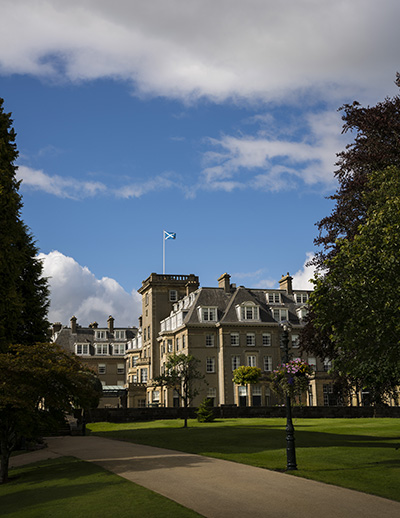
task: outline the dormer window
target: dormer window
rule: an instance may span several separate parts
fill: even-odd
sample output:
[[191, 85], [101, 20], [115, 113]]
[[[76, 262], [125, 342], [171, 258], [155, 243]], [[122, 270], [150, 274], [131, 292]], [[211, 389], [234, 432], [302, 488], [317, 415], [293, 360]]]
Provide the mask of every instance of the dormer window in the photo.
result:
[[300, 303], [303, 304], [307, 302], [308, 300], [308, 294], [306, 293], [296, 293], [295, 295], [295, 299], [296, 303]]
[[275, 320], [279, 322], [283, 321], [288, 320], [288, 310], [286, 309], [272, 309], [272, 315], [274, 319]]
[[270, 304], [280, 304], [281, 302], [281, 293], [277, 292], [268, 292], [266, 295], [267, 302]]
[[106, 339], [106, 331], [102, 330], [96, 330], [95, 335], [96, 339], [101, 339], [99, 340]]
[[125, 330], [115, 330], [114, 333], [116, 339], [119, 340], [124, 340], [126, 337]]
[[251, 321], [259, 320], [259, 306], [256, 305], [252, 302], [246, 302], [237, 307], [238, 317], [240, 321], [244, 321], [253, 320]]
[[217, 320], [217, 308], [215, 307], [201, 307], [199, 308], [200, 314], [200, 320], [203, 322], [216, 322]]

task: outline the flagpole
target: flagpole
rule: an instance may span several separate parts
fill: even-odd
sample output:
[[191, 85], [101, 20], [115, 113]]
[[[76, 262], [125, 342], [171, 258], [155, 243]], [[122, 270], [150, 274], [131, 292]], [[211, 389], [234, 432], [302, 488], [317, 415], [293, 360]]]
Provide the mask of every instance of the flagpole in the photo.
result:
[[165, 274], [165, 232], [163, 229], [163, 274]]

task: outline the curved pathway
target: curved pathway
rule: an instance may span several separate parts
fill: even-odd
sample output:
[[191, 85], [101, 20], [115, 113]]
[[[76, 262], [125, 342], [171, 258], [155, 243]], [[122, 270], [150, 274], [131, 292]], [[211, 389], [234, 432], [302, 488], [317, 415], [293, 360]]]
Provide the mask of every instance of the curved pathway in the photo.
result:
[[306, 518], [396, 518], [400, 516], [400, 503], [370, 495], [285, 474], [213, 458], [92, 436], [82, 437], [64, 437], [47, 438], [48, 448], [11, 458], [13, 466], [60, 456], [73, 456], [86, 461], [93, 462], [118, 475], [167, 497], [209, 518], [231, 518], [251, 516], [253, 518]]

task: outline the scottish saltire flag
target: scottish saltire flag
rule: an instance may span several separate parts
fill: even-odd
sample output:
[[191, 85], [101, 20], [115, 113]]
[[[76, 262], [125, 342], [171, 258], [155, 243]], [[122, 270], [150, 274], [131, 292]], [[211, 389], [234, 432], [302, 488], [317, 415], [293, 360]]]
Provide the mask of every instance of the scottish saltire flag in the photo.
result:
[[164, 238], [165, 240], [170, 239], [176, 239], [176, 233], [168, 232], [164, 230]]

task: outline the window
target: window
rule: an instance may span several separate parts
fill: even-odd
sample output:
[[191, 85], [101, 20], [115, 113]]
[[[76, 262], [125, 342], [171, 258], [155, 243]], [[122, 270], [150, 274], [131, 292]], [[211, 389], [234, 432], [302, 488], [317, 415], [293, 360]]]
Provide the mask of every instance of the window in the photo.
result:
[[186, 346], [186, 335], [183, 335], [182, 338], [182, 348], [184, 349]]
[[206, 362], [206, 372], [209, 373], [214, 373], [215, 371], [215, 358], [213, 357], [207, 357]]
[[176, 302], [178, 299], [178, 294], [177, 290], [169, 290], [169, 301], [174, 302]]
[[241, 360], [240, 356], [232, 356], [232, 371], [233, 371], [239, 367], [240, 367], [240, 360]]
[[125, 365], [124, 363], [120, 363], [118, 364], [117, 365], [117, 374], [124, 374], [125, 372]]
[[143, 368], [140, 370], [141, 382], [142, 383], [147, 383], [148, 376], [147, 369], [148, 368]]
[[132, 368], [136, 367], [138, 358], [137, 356], [132, 356], [131, 359], [131, 366]]
[[335, 403], [333, 403], [333, 396], [332, 398], [333, 392], [333, 388], [332, 384], [324, 384], [323, 387], [323, 396], [324, 406], [330, 406]]
[[149, 295], [150, 294], [146, 293], [145, 298], [145, 305], [147, 306], [149, 302]]
[[179, 339], [177, 336], [176, 341], [176, 351], [180, 350], [179, 349]]
[[157, 390], [152, 392], [152, 403], [158, 405], [160, 401], [160, 391]]
[[116, 355], [124, 355], [125, 353], [125, 344], [113, 344], [113, 354]]
[[261, 406], [262, 400], [262, 390], [260, 385], [256, 385], [252, 387], [252, 406]]
[[264, 369], [263, 370], [267, 372], [271, 372], [272, 370], [272, 357], [270, 356], [264, 356], [263, 361], [263, 365]]
[[206, 347], [213, 347], [214, 345], [214, 335], [212, 334], [207, 334], [206, 337], [206, 344], [205, 342]]
[[143, 331], [143, 338], [145, 342], [147, 339], [147, 328], [145, 327]]
[[314, 357], [308, 357], [307, 362], [313, 369], [315, 372], [316, 370], [316, 358]]
[[299, 335], [297, 334], [292, 334], [291, 337], [292, 348], [299, 348]]
[[255, 334], [253, 333], [247, 333], [246, 338], [246, 346], [255, 346]]
[[89, 344], [76, 344], [76, 354], [79, 355], [89, 355]]
[[216, 388], [210, 388], [209, 386], [207, 393], [207, 398], [211, 400], [212, 404], [212, 406], [215, 406], [216, 390]]
[[98, 373], [99, 375], [106, 374], [106, 364], [98, 364]]
[[281, 294], [278, 292], [271, 292], [267, 293], [267, 300], [269, 304], [280, 304], [281, 302]]
[[217, 319], [217, 308], [215, 307], [202, 307], [201, 310], [201, 321], [203, 322], [212, 321], [216, 321]]
[[114, 333], [115, 338], [118, 340], [123, 340], [127, 337], [126, 336], [125, 330], [116, 330]]
[[147, 329], [148, 334], [148, 338], [150, 341], [150, 324]]
[[254, 355], [249, 355], [251, 356], [247, 356], [247, 365], [251, 367], [256, 367], [256, 356]]
[[99, 355], [108, 355], [108, 344], [96, 344], [96, 354]]
[[106, 333], [107, 332], [103, 331], [96, 330], [95, 335], [96, 339], [105, 339], [106, 337]]
[[308, 294], [306, 293], [296, 293], [295, 298], [296, 303], [303, 303], [303, 304], [307, 302], [308, 298]]
[[247, 303], [240, 306], [239, 305], [240, 311], [240, 317], [239, 317], [241, 321], [250, 320], [259, 320], [259, 307], [257, 306], [253, 303]]
[[168, 339], [167, 342], [167, 349], [168, 353], [172, 353], [173, 351], [173, 346], [172, 339]]
[[239, 346], [240, 341], [239, 340], [239, 333], [231, 333], [230, 336], [230, 342], [231, 346]]
[[325, 357], [323, 365], [323, 369], [326, 373], [327, 372], [332, 368], [332, 361]]
[[263, 333], [262, 338], [262, 345], [265, 346], [271, 346], [271, 334], [269, 333]]
[[274, 319], [274, 320], [281, 321], [288, 320], [288, 310], [286, 309], [273, 309], [272, 311], [272, 315]]

